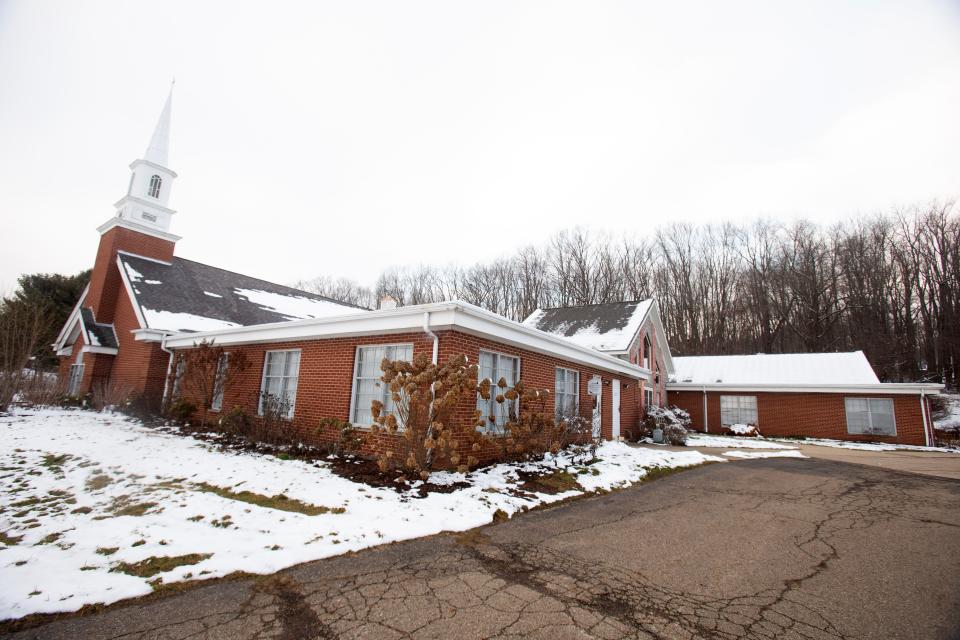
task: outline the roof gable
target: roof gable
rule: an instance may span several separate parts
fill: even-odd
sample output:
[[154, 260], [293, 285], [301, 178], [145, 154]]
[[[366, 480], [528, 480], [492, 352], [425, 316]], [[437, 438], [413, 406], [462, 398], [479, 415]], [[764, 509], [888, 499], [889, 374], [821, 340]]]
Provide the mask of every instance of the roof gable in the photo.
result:
[[671, 378], [674, 382], [710, 385], [745, 385], [758, 384], [781, 385], [829, 385], [878, 384], [879, 380], [862, 351], [839, 353], [759, 354], [751, 355], [674, 357], [675, 374]]
[[314, 294], [177, 257], [168, 264], [122, 252], [118, 256], [118, 265], [129, 287], [133, 303], [146, 329], [176, 332], [194, 332], [363, 312], [368, 310]]
[[539, 309], [534, 312], [525, 320], [524, 324], [600, 351], [623, 352], [628, 350], [653, 305], [652, 298], [638, 301], [620, 302], [570, 307]]

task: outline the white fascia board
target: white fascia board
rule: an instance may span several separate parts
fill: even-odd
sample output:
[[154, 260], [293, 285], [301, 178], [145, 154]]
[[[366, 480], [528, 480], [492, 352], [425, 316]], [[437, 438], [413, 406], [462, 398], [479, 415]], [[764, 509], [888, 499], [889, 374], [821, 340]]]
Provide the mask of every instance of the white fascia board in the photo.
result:
[[100, 354], [115, 355], [119, 352], [117, 348], [85, 345], [81, 350], [81, 353], [89, 353]]
[[170, 262], [151, 257], [138, 254], [127, 251], [126, 250], [118, 249], [117, 252], [118, 255], [123, 255], [153, 262], [159, 264], [167, 266], [171, 266], [173, 262]]
[[118, 251], [116, 261], [116, 265], [119, 271], [131, 305], [134, 311], [140, 328], [145, 329], [149, 328], [147, 324], [140, 305]]
[[664, 355], [664, 362], [667, 370], [665, 374], [669, 375], [675, 372], [674, 364], [671, 351], [666, 337], [665, 328], [662, 323], [659, 311], [659, 306], [658, 301], [654, 299], [652, 305], [651, 315], [654, 319], [656, 324], [656, 332], [658, 343], [658, 349], [660, 353]]
[[175, 243], [181, 239], [180, 236], [148, 227], [129, 220], [113, 217], [105, 223], [98, 227], [97, 230], [101, 235], [113, 228], [118, 226]]
[[935, 395], [944, 389], [944, 385], [932, 383], [889, 383], [855, 384], [848, 385], [832, 384], [793, 385], [785, 384], [750, 384], [744, 385], [728, 384], [667, 383], [667, 391], [727, 392], [801, 393], [838, 393], [891, 394], [898, 395], [905, 394], [914, 395], [922, 393]]
[[66, 322], [63, 326], [53, 346], [54, 350], [59, 350], [63, 348], [64, 342], [68, 337], [72, 329], [73, 325], [79, 318], [80, 310], [88, 292], [90, 286], [88, 282]]
[[169, 174], [176, 179], [177, 173], [170, 169], [149, 160], [143, 159], [142, 158], [132, 161], [128, 166], [131, 170], [135, 168], [138, 164], [143, 164], [153, 168], [158, 169]]
[[[176, 213], [176, 211], [167, 207], [158, 204], [158, 203], [146, 200], [137, 196], [128, 194], [123, 197], [114, 204], [115, 208], [127, 201], [132, 201], [144, 207], [158, 210], [158, 211], [172, 215]], [[135, 224], [135, 222], [131, 221], [130, 222]]]
[[133, 334], [136, 341], [147, 342], [161, 342], [164, 337], [171, 335], [174, 332], [151, 329], [134, 329], [130, 331]]
[[192, 348], [203, 339], [223, 346], [244, 344], [298, 341], [334, 337], [350, 337], [423, 331], [423, 314], [430, 313], [429, 325], [432, 330], [458, 330], [506, 344], [628, 376], [635, 379], [650, 379], [651, 372], [628, 362], [507, 319], [470, 304], [457, 301], [361, 312], [342, 316], [256, 325], [205, 332], [175, 334], [165, 339], [166, 348]]
[[58, 357], [64, 357], [72, 355], [72, 351], [73, 349], [72, 345], [55, 351]]

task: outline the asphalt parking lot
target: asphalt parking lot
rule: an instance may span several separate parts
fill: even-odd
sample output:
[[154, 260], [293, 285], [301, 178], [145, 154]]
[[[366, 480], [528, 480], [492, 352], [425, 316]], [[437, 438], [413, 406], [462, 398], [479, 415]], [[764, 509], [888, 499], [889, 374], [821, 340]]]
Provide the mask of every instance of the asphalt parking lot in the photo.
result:
[[15, 638], [284, 638], [619, 638], [960, 638], [960, 554], [954, 552], [960, 532], [960, 481], [822, 459], [763, 459], [703, 466], [608, 495], [587, 498], [463, 534], [446, 534], [302, 565], [272, 576], [222, 581], [146, 601], [111, 606], [94, 615], [65, 617], [8, 636]]

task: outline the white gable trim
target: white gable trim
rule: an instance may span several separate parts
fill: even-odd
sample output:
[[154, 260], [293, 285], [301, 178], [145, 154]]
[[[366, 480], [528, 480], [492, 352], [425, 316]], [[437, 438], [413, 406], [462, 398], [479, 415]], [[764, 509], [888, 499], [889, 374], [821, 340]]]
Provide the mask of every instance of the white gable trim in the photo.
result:
[[127, 294], [136, 316], [140, 329], [149, 329], [138, 300], [120, 256], [119, 254], [116, 260], [117, 268], [119, 269]]
[[88, 282], [67, 320], [63, 326], [54, 344], [52, 345], [53, 349], [59, 352], [65, 348], [65, 344], [72, 330], [74, 323], [78, 321], [80, 316], [80, 310], [88, 293], [90, 286]]
[[94, 346], [86, 345], [81, 349], [81, 353], [90, 353], [99, 354], [116, 355], [119, 349], [110, 347]]

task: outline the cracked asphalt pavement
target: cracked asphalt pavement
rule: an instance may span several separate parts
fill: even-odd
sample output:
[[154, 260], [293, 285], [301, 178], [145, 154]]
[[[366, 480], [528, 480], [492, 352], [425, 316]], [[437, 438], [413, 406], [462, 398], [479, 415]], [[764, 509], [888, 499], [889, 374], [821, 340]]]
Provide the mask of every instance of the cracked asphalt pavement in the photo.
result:
[[279, 639], [324, 638], [764, 638], [791, 639], [960, 638], [960, 481], [920, 476], [833, 461], [809, 459], [769, 459], [703, 466], [633, 488], [523, 515], [510, 521], [463, 534], [446, 534], [302, 565], [272, 576], [221, 581], [152, 600], [114, 605], [95, 615], [69, 617], [7, 636], [11, 638]]

